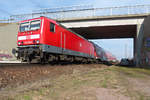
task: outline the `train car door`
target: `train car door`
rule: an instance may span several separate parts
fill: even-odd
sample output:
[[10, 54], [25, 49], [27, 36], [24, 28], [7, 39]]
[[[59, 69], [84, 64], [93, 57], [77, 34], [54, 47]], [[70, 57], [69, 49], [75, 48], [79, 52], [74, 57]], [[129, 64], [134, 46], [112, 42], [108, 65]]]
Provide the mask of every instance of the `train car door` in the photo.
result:
[[60, 46], [62, 50], [62, 53], [64, 53], [66, 49], [66, 34], [63, 32], [61, 32], [60, 36], [61, 34], [60, 38], [61, 36], [60, 42]]
[[50, 25], [50, 29], [46, 32], [49, 32], [49, 34], [47, 34], [48, 41], [47, 39], [48, 42], [49, 40], [50, 45], [58, 47], [58, 36], [57, 32], [58, 34], [57, 30], [58, 32], [58, 27], [55, 23], [51, 22], [49, 23]]

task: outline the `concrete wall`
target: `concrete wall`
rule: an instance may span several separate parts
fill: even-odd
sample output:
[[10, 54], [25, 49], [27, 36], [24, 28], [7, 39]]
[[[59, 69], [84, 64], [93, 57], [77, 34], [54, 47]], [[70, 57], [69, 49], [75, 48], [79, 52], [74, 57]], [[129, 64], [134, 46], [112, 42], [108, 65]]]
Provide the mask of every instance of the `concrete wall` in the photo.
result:
[[140, 64], [143, 66], [150, 66], [150, 16], [149, 16], [146, 18], [145, 19], [143, 23], [143, 35], [142, 40], [141, 51], [140, 54], [141, 52], [141, 57]]
[[16, 46], [17, 36], [18, 25], [15, 23], [11, 24], [0, 24], [0, 54], [5, 54], [13, 56], [12, 55], [11, 50], [13, 49], [11, 48], [16, 48], [17, 44]]
[[141, 50], [143, 41], [143, 37], [144, 33], [143, 35], [144, 31], [144, 24], [142, 23], [137, 23], [137, 30], [134, 44], [135, 45], [134, 48], [135, 46], [134, 50], [135, 48], [134, 52], [135, 51], [134, 55], [135, 53], [134, 58], [136, 62], [136, 66], [139, 66], [141, 63], [141, 58], [142, 60], [141, 55]]

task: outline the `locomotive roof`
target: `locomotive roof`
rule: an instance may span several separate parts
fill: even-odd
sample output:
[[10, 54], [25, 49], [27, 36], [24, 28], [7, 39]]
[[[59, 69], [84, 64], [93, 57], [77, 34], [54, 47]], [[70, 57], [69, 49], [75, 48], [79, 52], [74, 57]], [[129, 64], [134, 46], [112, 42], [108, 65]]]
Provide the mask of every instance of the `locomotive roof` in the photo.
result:
[[36, 20], [40, 20], [40, 17], [36, 18], [25, 20], [18, 22], [20, 23], [29, 22], [27, 21], [32, 21], [33, 19]]

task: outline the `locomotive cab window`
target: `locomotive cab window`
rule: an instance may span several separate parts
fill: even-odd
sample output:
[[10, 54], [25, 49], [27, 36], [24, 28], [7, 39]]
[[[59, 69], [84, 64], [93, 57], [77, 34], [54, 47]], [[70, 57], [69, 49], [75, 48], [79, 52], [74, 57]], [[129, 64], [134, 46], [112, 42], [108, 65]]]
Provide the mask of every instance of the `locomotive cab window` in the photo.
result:
[[55, 32], [55, 24], [50, 22], [50, 32]]
[[32, 22], [31, 20], [30, 29], [31, 30], [35, 30], [40, 29], [40, 20], [33, 20]]
[[28, 31], [29, 29], [29, 22], [23, 22], [25, 23], [20, 23], [19, 30], [21, 32]]

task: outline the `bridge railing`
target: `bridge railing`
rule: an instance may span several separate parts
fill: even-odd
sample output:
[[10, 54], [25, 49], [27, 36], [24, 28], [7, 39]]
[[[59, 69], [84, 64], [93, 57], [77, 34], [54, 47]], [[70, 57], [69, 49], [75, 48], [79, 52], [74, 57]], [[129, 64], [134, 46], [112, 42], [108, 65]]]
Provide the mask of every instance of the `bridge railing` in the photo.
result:
[[[17, 22], [21, 20], [24, 20], [34, 18], [41, 16], [45, 16], [55, 19], [60, 20], [64, 19], [81, 18], [93, 17], [102, 16], [109, 16], [122, 15], [126, 15], [143, 14], [149, 14], [150, 12], [150, 5], [138, 5], [134, 6], [127, 6], [115, 7], [99, 8], [95, 8], [91, 7], [91, 6], [87, 8], [83, 8], [83, 7], [79, 9], [78, 7], [73, 7], [77, 9], [74, 9], [70, 7], [69, 6], [67, 11], [67, 6], [63, 11], [62, 8], [58, 9], [54, 11], [51, 9], [43, 9], [35, 11], [32, 12], [34, 13], [24, 14], [15, 15], [9, 16], [11, 17], [7, 20], [4, 21], [7, 22]], [[0, 19], [0, 23], [2, 22]]]
[[95, 8], [93, 11], [95, 12], [93, 16], [106, 16], [121, 15], [126, 15], [139, 14], [150, 13], [150, 5], [138, 5], [134, 6], [127, 6], [117, 7], [103, 8]]

